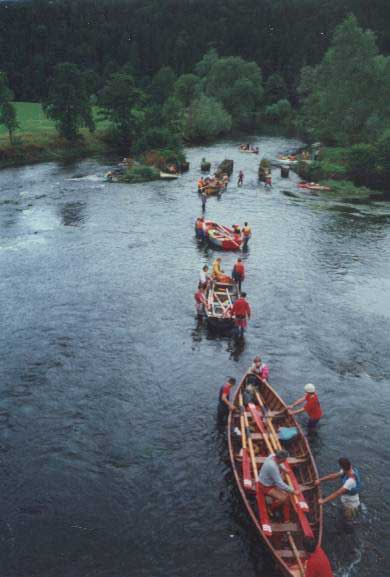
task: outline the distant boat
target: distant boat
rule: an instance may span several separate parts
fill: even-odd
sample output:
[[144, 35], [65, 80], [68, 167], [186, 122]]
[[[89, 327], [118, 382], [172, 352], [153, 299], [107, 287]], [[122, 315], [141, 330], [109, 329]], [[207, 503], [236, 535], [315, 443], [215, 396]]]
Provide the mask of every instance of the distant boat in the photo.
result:
[[180, 176], [179, 174], [175, 174], [171, 173], [160, 172], [160, 179], [167, 180], [175, 180], [179, 178]]
[[299, 182], [298, 187], [302, 189], [307, 189], [315, 191], [331, 191], [331, 187], [323, 185], [317, 184], [319, 183], [312, 182], [306, 183], [308, 182]]

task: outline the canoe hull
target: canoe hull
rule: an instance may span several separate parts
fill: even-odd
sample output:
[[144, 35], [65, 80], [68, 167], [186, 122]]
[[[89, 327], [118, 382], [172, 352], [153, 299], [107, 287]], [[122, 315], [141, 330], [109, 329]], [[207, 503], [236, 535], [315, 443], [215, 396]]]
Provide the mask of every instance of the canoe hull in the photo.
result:
[[[230, 413], [228, 420], [228, 439], [230, 459], [236, 483], [248, 513], [254, 524], [259, 536], [263, 541], [274, 558], [281, 573], [286, 577], [300, 577], [300, 572], [292, 551], [286, 544], [287, 536], [282, 523], [275, 523], [271, 520], [272, 535], [268, 536], [264, 533], [260, 517], [254, 497], [244, 486], [241, 463], [238, 451], [241, 446], [241, 437], [237, 437], [234, 432], [235, 427], [240, 430], [240, 418], [239, 413]], [[293, 470], [300, 485], [310, 481], [310, 489], [305, 490], [304, 496], [310, 509], [307, 518], [313, 531], [315, 538], [320, 545], [322, 538], [322, 507], [318, 505], [318, 500], [321, 496], [320, 488], [314, 486], [314, 482], [319, 476], [307, 441], [295, 418], [285, 412], [283, 417], [272, 418], [274, 424], [281, 422], [285, 426], [293, 426], [297, 428], [298, 434], [297, 438], [289, 443], [288, 449], [290, 454], [290, 466]], [[285, 409], [286, 405], [273, 389], [260, 380], [254, 375], [246, 373], [236, 393], [234, 401], [238, 406], [239, 392], [243, 390], [249, 376], [255, 382], [267, 408], [272, 411], [278, 411]], [[303, 562], [305, 558], [302, 544], [303, 534], [300, 524], [294, 516], [296, 515], [292, 508], [292, 517], [290, 525], [290, 529]], [[256, 457], [261, 468], [261, 462], [267, 455], [262, 435], [258, 435], [261, 440], [255, 441]], [[247, 415], [248, 406], [245, 410]]]
[[234, 319], [231, 317], [230, 312], [231, 305], [234, 303], [238, 296], [237, 287], [229, 278], [229, 282], [222, 282], [214, 281], [209, 287], [206, 294], [206, 297], [209, 307], [206, 311], [206, 319], [208, 327], [215, 332], [226, 333], [231, 332], [234, 327]]

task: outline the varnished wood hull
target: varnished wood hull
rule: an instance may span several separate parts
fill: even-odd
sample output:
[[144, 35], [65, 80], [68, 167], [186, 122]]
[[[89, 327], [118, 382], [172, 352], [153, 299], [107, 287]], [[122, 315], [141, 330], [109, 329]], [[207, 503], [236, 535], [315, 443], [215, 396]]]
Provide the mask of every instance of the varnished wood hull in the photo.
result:
[[[286, 577], [301, 577], [302, 574], [295, 559], [294, 554], [287, 539], [287, 532], [289, 528], [300, 553], [301, 560], [304, 564], [306, 555], [302, 546], [303, 531], [293, 507], [291, 522], [288, 527], [282, 523], [277, 523], [272, 520], [271, 525], [274, 529], [271, 536], [267, 536], [263, 530], [261, 519], [257, 506], [256, 499], [250, 490], [244, 486], [241, 462], [238, 451], [241, 446], [242, 440], [233, 432], [236, 427], [240, 428], [240, 412], [229, 414], [228, 425], [228, 439], [230, 459], [236, 483], [248, 513], [252, 520], [259, 535], [276, 561], [281, 573]], [[322, 507], [317, 503], [321, 495], [319, 487], [315, 487], [313, 483], [318, 477], [316, 466], [309, 446], [301, 428], [293, 416], [285, 412], [282, 417], [273, 417], [272, 422], [277, 426], [295, 426], [298, 430], [298, 436], [285, 447], [290, 453], [289, 463], [301, 487], [311, 487], [303, 492], [310, 509], [307, 517], [317, 542], [321, 544], [322, 536]], [[286, 405], [276, 393], [273, 388], [263, 383], [254, 375], [247, 373], [240, 384], [235, 396], [235, 405], [238, 406], [239, 391], [243, 391], [249, 375], [258, 384], [261, 397], [271, 413], [285, 409]], [[270, 452], [265, 448], [264, 437], [255, 442], [258, 449], [256, 458], [258, 462], [257, 467], [261, 468], [261, 462]]]

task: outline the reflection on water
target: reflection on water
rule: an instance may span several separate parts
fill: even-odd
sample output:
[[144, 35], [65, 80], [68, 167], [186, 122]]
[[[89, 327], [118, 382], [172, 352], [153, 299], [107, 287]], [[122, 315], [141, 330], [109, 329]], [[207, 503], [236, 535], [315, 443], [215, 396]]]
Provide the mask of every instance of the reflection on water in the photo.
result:
[[[239, 154], [237, 143], [228, 142], [188, 150], [192, 169], [177, 182], [158, 182], [132, 186], [106, 183], [101, 179], [108, 168], [90, 160], [69, 167], [50, 164], [1, 171], [0, 225], [2, 394], [0, 400], [0, 454], [4, 455], [0, 476], [4, 496], [2, 511], [2, 572], [6, 577], [96, 575], [100, 577], [275, 576], [275, 570], [243, 508], [228, 463], [224, 432], [219, 436], [214, 428], [218, 390], [228, 376], [240, 378], [257, 353], [271, 366], [270, 380], [288, 403], [300, 397], [304, 382], [316, 383], [325, 415], [315, 439], [310, 439], [321, 475], [333, 470], [341, 453], [349, 456], [362, 469], [365, 507], [357, 532], [346, 537], [339, 522], [337, 504], [326, 506], [324, 544], [339, 577], [389, 577], [387, 548], [390, 502], [382, 482], [387, 476], [390, 438], [387, 419], [390, 407], [389, 389], [390, 265], [389, 204], [379, 202], [357, 203], [301, 192], [295, 174], [284, 180], [275, 169], [271, 191], [257, 184], [257, 170], [262, 154], [271, 158], [295, 143], [283, 139], [259, 138], [260, 156]], [[194, 240], [194, 222], [202, 208], [195, 187], [203, 155], [217, 165], [224, 157], [235, 159], [233, 181], [222, 196], [207, 201], [206, 217], [227, 224], [249, 222], [254, 234], [245, 257], [245, 287], [253, 314], [243, 341], [209, 333], [204, 323], [195, 319], [193, 297], [201, 267], [222, 255], [224, 271], [230, 272], [238, 254], [218, 252]], [[235, 175], [243, 169], [246, 183], [238, 190]]]

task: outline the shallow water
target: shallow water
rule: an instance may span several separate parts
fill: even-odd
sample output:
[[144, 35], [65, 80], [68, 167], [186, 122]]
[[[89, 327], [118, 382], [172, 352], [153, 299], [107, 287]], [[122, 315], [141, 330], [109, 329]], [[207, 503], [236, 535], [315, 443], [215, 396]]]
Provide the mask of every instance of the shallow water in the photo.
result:
[[[316, 382], [325, 416], [313, 448], [321, 475], [334, 470], [338, 456], [347, 454], [360, 469], [363, 477], [363, 513], [353, 535], [345, 535], [339, 521], [337, 504], [326, 505], [324, 544], [338, 577], [389, 577], [390, 554], [387, 550], [390, 504], [387, 488], [390, 392], [390, 204], [376, 202], [354, 204], [298, 190], [296, 175], [283, 181], [275, 168], [273, 190], [265, 190], [257, 181], [258, 156], [240, 154], [234, 141], [188, 150], [192, 170], [177, 182], [161, 182], [130, 186], [104, 183], [103, 176], [110, 166], [89, 160], [68, 167], [51, 164], [0, 171], [0, 269], [2, 389], [0, 407], [2, 512], [1, 519], [1, 575], [5, 577], [149, 577], [275, 577], [273, 565], [247, 519], [231, 475], [225, 442], [215, 429], [216, 400], [219, 387], [229, 375], [240, 378], [255, 355], [261, 353], [271, 367], [271, 381], [288, 403], [301, 396], [303, 383]], [[216, 252], [197, 245], [193, 235], [194, 220], [201, 208], [195, 185], [202, 156], [216, 163], [227, 157], [235, 160], [235, 174], [244, 169], [245, 185], [238, 190], [234, 179], [223, 197], [208, 200], [206, 216], [228, 225], [248, 220], [254, 232], [246, 258], [247, 278], [244, 285], [254, 312], [243, 348], [238, 348], [227, 338], [213, 338], [195, 321], [193, 296], [201, 265], [212, 262]], [[294, 141], [264, 137], [257, 142], [268, 158], [294, 147]], [[224, 269], [229, 273], [236, 255], [223, 253]]]

